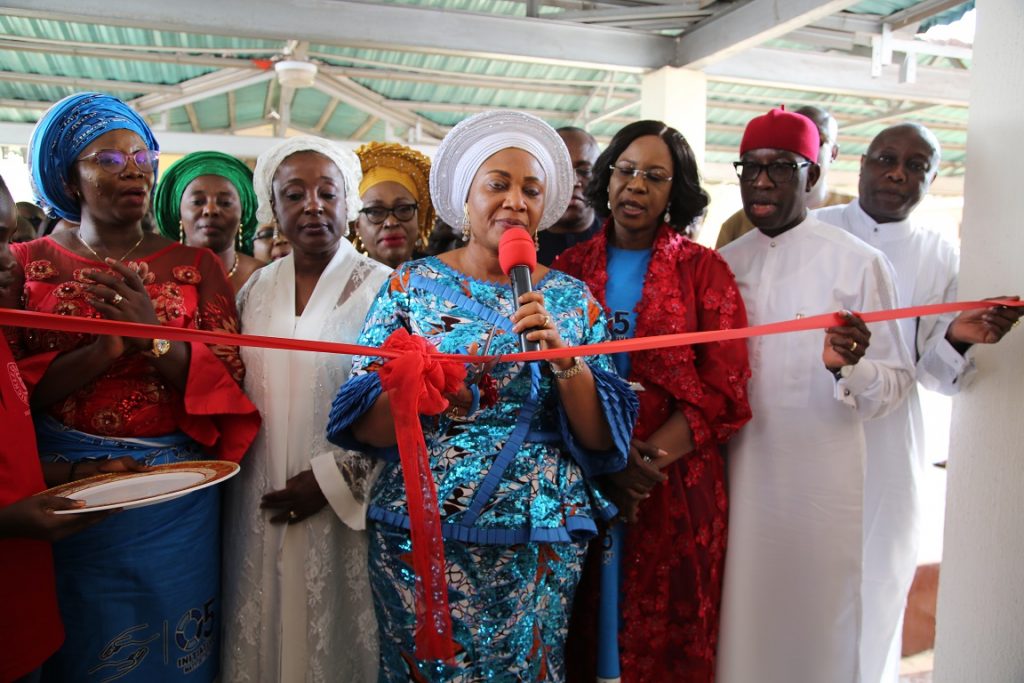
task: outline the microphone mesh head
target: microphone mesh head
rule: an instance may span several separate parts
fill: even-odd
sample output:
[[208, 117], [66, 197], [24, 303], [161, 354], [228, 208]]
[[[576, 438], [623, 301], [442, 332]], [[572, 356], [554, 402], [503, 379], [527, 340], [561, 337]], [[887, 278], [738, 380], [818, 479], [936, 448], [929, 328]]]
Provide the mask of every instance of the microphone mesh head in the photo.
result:
[[514, 266], [526, 265], [532, 274], [537, 264], [536, 246], [527, 230], [517, 227], [506, 230], [502, 235], [499, 242], [498, 251], [499, 263], [504, 273], [508, 275]]

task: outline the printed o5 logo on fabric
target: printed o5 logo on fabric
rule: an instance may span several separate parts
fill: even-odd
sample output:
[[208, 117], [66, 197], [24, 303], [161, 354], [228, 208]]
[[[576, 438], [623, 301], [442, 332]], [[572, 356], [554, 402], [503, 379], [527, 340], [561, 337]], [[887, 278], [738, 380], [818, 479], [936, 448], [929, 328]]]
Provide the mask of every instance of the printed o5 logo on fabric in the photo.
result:
[[615, 339], [625, 338], [630, 330], [630, 311], [614, 311], [611, 323], [611, 333]]
[[7, 368], [10, 383], [21, 402], [28, 406], [28, 392], [15, 362], [12, 361], [8, 363]]
[[175, 643], [179, 649], [187, 654], [176, 659], [176, 666], [185, 674], [191, 673], [201, 667], [210, 656], [214, 642], [212, 638], [216, 624], [216, 616], [213, 610], [214, 599], [210, 599], [203, 605], [203, 609], [191, 608], [182, 615], [177, 624], [174, 637]]

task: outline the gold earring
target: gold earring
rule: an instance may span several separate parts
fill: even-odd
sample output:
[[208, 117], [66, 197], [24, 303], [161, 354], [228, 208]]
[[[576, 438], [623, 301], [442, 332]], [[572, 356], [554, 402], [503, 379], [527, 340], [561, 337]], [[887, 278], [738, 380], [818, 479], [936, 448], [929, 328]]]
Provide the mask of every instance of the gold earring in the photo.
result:
[[243, 228], [242, 224], [240, 222], [236, 235], [236, 249], [241, 251], [243, 242], [242, 238], [242, 234]]
[[186, 245], [186, 239], [185, 232], [183, 226], [182, 221], [179, 220], [179, 240], [182, 245]]
[[539, 240], [539, 229], [533, 233], [533, 241], [535, 245], [535, 250], [539, 251], [540, 247]]
[[470, 223], [468, 207], [468, 202], [464, 204], [464, 208], [461, 239], [463, 243], [468, 243], [471, 237]]

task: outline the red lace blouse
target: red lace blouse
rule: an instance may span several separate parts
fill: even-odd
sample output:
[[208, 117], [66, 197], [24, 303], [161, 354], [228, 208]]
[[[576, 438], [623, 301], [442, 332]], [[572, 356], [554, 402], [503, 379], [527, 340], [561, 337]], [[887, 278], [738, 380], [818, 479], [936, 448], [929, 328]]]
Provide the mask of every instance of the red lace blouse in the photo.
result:
[[[98, 435], [117, 437], [159, 436], [182, 430], [208, 449], [211, 454], [238, 461], [256, 435], [260, 421], [258, 411], [241, 390], [244, 369], [237, 346], [193, 344], [184, 394], [166, 381], [146, 355], [130, 352], [115, 361], [107, 372], [46, 409], [48, 413], [70, 428]], [[218, 260], [210, 251], [173, 244], [150, 255], [127, 263], [138, 271], [141, 262], [149, 268], [143, 280], [161, 324], [173, 327], [238, 332], [238, 317], [232, 289]], [[49, 238], [10, 246], [24, 272], [23, 308], [29, 310], [83, 317], [101, 317], [86, 299], [84, 271], [96, 268], [114, 272], [103, 264], [70, 251]], [[22, 328], [15, 338], [21, 372], [30, 393], [59, 354], [89, 344], [95, 338], [91, 335]]]
[[[696, 449], [665, 469], [669, 481], [655, 487], [639, 509], [639, 523], [627, 526], [622, 559], [620, 654], [623, 682], [668, 681], [712, 683], [728, 521], [724, 463], [718, 448], [751, 418], [746, 389], [750, 374], [745, 341], [738, 340], [631, 353], [630, 381], [643, 384], [635, 436], [645, 440], [677, 410], [687, 418]], [[663, 224], [656, 237], [637, 310], [636, 337], [744, 327], [747, 323], [743, 302], [730, 269], [717, 253], [697, 244]], [[600, 548], [592, 547], [575, 603], [567, 654], [570, 681], [594, 681], [595, 675], [596, 622]], [[552, 266], [585, 281], [606, 311], [607, 263], [607, 226], [593, 238], [562, 253]]]

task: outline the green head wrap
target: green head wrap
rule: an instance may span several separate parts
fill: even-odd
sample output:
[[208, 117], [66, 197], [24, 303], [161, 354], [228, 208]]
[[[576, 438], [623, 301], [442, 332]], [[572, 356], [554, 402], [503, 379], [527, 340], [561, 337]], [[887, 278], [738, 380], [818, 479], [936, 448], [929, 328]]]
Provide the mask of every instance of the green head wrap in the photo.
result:
[[257, 201], [252, 182], [253, 174], [245, 164], [230, 155], [213, 151], [202, 151], [189, 154], [177, 161], [164, 172], [156, 189], [153, 204], [153, 212], [162, 234], [176, 241], [181, 239], [180, 210], [182, 197], [189, 184], [199, 176], [214, 175], [223, 177], [230, 181], [238, 193], [241, 207], [241, 227], [240, 242], [244, 253], [251, 254], [253, 234], [257, 223], [255, 214]]

